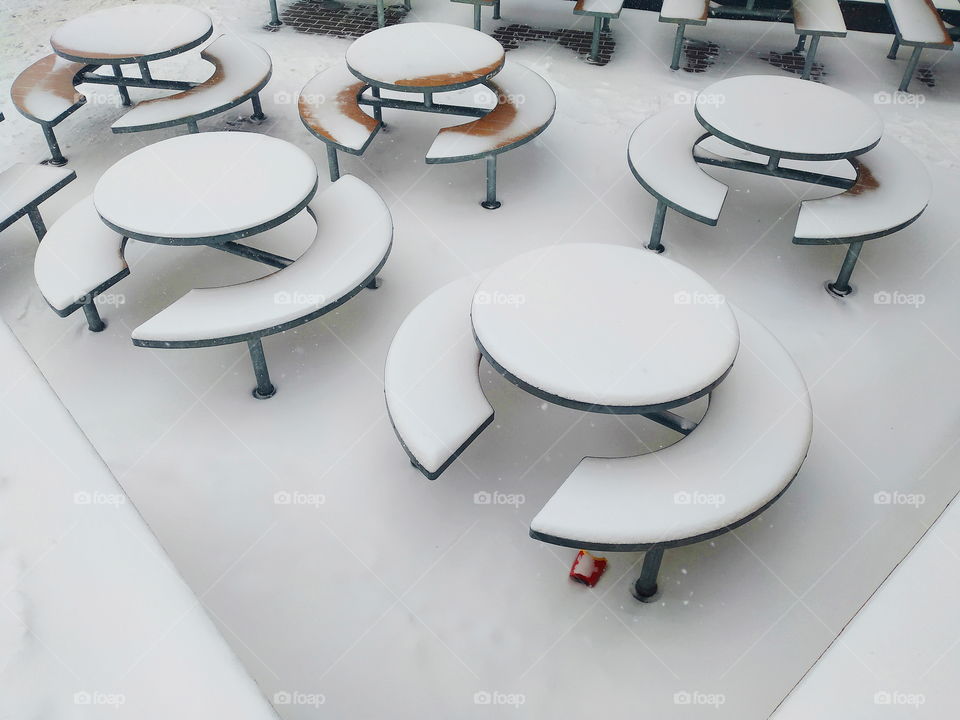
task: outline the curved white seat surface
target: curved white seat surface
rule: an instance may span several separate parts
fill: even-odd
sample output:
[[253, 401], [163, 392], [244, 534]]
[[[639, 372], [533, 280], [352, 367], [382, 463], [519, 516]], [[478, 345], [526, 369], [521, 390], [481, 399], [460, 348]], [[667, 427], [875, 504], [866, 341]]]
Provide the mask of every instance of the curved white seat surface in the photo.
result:
[[705, 24], [708, 18], [710, 0], [664, 0], [660, 13], [660, 20], [666, 22], [689, 22], [699, 24]]
[[210, 114], [224, 110], [241, 101], [269, 80], [272, 69], [271, 57], [258, 45], [238, 37], [225, 35], [219, 37], [204, 49], [200, 56], [214, 65], [214, 71], [208, 79], [194, 88], [169, 96], [141, 102], [114, 123], [111, 128], [149, 127], [197, 116], [205, 113]]
[[98, 215], [91, 196], [87, 196], [66, 211], [51, 227], [37, 250], [34, 267], [36, 281], [45, 299], [57, 312], [67, 310], [81, 298], [127, 269], [122, 252], [123, 238], [105, 225]]
[[948, 46], [952, 46], [953, 41], [946, 29], [942, 19], [934, 7], [925, 0], [886, 0], [887, 6], [904, 43], [911, 44], [932, 44]]
[[701, 221], [716, 224], [729, 188], [703, 171], [693, 157], [694, 144], [708, 133], [699, 123], [690, 107], [678, 105], [651, 116], [641, 123], [632, 134], [628, 146], [628, 161], [633, 172], [646, 188], [659, 198]]
[[806, 456], [812, 434], [812, 412], [805, 382], [792, 358], [774, 336], [747, 313], [736, 310], [741, 336], [740, 351], [731, 373], [712, 393], [708, 410], [698, 427], [688, 437], [665, 449], [636, 458], [585, 458], [531, 523], [531, 531], [544, 540], [558, 538], [580, 546], [632, 546], [681, 541], [716, 531], [746, 518], [778, 496], [797, 473]]
[[392, 222], [389, 210], [377, 192], [364, 182], [352, 176], [344, 176], [310, 203], [318, 224], [316, 240], [304, 254], [291, 265], [270, 275], [248, 282], [225, 287], [194, 289], [133, 331], [134, 342], [159, 343], [207, 342], [249, 334], [261, 334], [280, 325], [297, 321], [336, 302], [352, 292], [382, 263], [389, 251], [392, 238]]
[[356, 78], [342, 62], [324, 70], [312, 78], [302, 89], [298, 102], [299, 114], [304, 125], [314, 134], [326, 141], [330, 141], [346, 149], [359, 152], [364, 149], [380, 126], [374, 118], [363, 111], [357, 101], [359, 94], [367, 84]]
[[478, 375], [480, 354], [472, 334], [469, 317], [470, 306], [477, 284], [475, 278], [469, 277], [453, 282], [432, 293], [409, 314], [398, 330], [387, 354], [384, 380], [386, 404], [395, 429], [405, 448], [431, 478], [493, 417], [493, 409], [483, 394]]
[[426, 155], [427, 162], [454, 161], [496, 152], [505, 152], [539, 134], [552, 120], [556, 107], [555, 93], [549, 83], [537, 73], [522, 65], [512, 62], [505, 64], [501, 72], [487, 83], [498, 99], [498, 105], [486, 115], [476, 120], [460, 125], [441, 129]]
[[76, 173], [72, 169], [24, 163], [17, 163], [0, 173], [0, 224], [6, 219], [19, 213], [25, 208], [56, 188], [72, 180]]
[[846, 34], [846, 25], [839, 4], [838, 0], [792, 0], [793, 21], [796, 29], [799, 32], [827, 35], [841, 36]]
[[21, 72], [14, 81], [11, 87], [11, 98], [20, 113], [38, 122], [52, 122], [84, 100], [85, 96], [78, 92], [73, 85], [73, 79], [85, 66], [85, 64], [66, 60], [53, 53], [37, 61]]
[[923, 212], [931, 198], [932, 186], [930, 176], [922, 161], [901, 143], [890, 137], [885, 137], [878, 146], [853, 161], [858, 168], [858, 177], [854, 186], [845, 192], [825, 198], [802, 202], [795, 231], [795, 241], [810, 240], [848, 239], [890, 232], [910, 222]]

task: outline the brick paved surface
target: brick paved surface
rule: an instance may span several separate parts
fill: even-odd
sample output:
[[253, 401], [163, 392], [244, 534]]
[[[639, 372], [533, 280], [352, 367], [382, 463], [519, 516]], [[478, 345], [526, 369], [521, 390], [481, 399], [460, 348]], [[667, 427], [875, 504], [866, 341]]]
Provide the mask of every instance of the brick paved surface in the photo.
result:
[[[804, 54], [791, 51], [784, 53], [780, 53], [772, 51], [760, 57], [772, 65], [798, 75], [802, 73], [805, 60]], [[825, 73], [823, 64], [814, 61], [811, 71], [810, 79], [814, 81], [821, 81]]]
[[[569, 49], [584, 58], [589, 57], [592, 36], [591, 32], [565, 29], [561, 30], [553, 30], [538, 28], [524, 24], [512, 24], [498, 27], [491, 35], [500, 42], [506, 50], [517, 49], [521, 44], [532, 41], [554, 43]], [[599, 56], [598, 65], [605, 65], [610, 61], [616, 45], [611, 32], [603, 32], [600, 37]]]
[[699, 73], [704, 72], [713, 64], [719, 53], [719, 46], [713, 43], [700, 41], [686, 40], [685, 38], [684, 42], [682, 64], [681, 68], [687, 72]]
[[[281, 13], [281, 20], [300, 32], [344, 38], [356, 38], [377, 29], [376, 5], [359, 5], [345, 4], [344, 8], [328, 10], [320, 7], [317, 3], [303, 1], [291, 5]], [[389, 6], [385, 8], [386, 25], [392, 25], [400, 23], [408, 12], [401, 5]]]

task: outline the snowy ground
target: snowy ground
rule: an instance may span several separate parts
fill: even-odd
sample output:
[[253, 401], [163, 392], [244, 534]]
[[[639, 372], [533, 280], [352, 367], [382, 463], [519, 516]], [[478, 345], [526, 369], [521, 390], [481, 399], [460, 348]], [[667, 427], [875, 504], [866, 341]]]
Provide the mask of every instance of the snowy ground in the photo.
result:
[[[323, 695], [324, 704], [278, 705], [284, 719], [323, 717], [628, 717], [764, 718], [775, 708], [958, 490], [960, 333], [954, 279], [960, 270], [955, 206], [960, 188], [959, 60], [953, 54], [929, 51], [938, 86], [913, 85], [923, 103], [889, 102], [906, 62], [885, 60], [889, 37], [854, 33], [845, 40], [825, 39], [819, 54], [830, 84], [878, 105], [888, 132], [924, 159], [935, 182], [932, 203], [920, 221], [894, 237], [868, 243], [854, 278], [858, 293], [842, 303], [827, 296], [821, 284], [836, 273], [844, 248], [801, 248], [789, 244], [799, 198], [826, 192], [749, 175], [717, 174], [733, 186], [717, 229], [669, 214], [665, 238], [670, 257], [690, 266], [774, 331], [795, 356], [810, 386], [816, 421], [810, 456], [792, 489], [763, 517], [716, 541], [665, 553], [659, 604], [639, 605], [628, 594], [643, 555], [618, 555], [595, 590], [570, 583], [565, 575], [574, 553], [528, 539], [528, 522], [583, 456], [637, 452], [633, 431], [650, 440], [659, 432], [644, 420], [585, 415], [543, 404], [481, 367], [497, 420], [442, 478], [431, 484], [411, 468], [389, 425], [382, 397], [382, 361], [395, 328], [418, 301], [450, 279], [489, 268], [523, 251], [553, 243], [593, 241], [639, 246], [648, 234], [655, 203], [631, 177], [624, 157], [628, 135], [641, 119], [728, 75], [781, 72], [758, 57], [796, 42], [791, 25], [717, 21], [687, 34], [720, 44], [719, 61], [702, 75], [667, 71], [674, 30], [651, 13], [627, 11], [613, 26], [618, 48], [606, 68], [589, 67], [563, 48], [533, 43], [509, 54], [547, 77], [558, 94], [556, 121], [538, 141], [500, 157], [500, 211], [482, 211], [483, 164], [426, 167], [422, 158], [443, 118], [386, 111], [389, 127], [362, 158], [342, 158], [341, 167], [376, 186], [395, 215], [395, 244], [378, 293], [363, 293], [335, 313], [264, 343], [279, 393], [267, 403], [251, 399], [252, 375], [244, 346], [155, 352], [131, 346], [129, 330], [190, 289], [256, 276], [260, 266], [215, 251], [130, 244], [131, 275], [106, 296], [107, 332], [91, 336], [77, 315], [63, 321], [47, 308], [32, 280], [35, 240], [26, 221], [2, 233], [0, 311], [105, 460], [267, 696], [293, 691]], [[274, 59], [274, 77], [263, 96], [269, 123], [258, 130], [295, 142], [325, 166], [324, 148], [303, 129], [291, 100], [315, 72], [341, 59], [349, 41], [261, 30], [267, 2], [187, 1], [212, 13], [217, 31], [240, 33], [263, 45]], [[103, 170], [130, 151], [181, 131], [111, 135], [116, 100], [107, 88], [57, 130], [78, 180], [43, 206], [49, 223], [93, 187]], [[57, 22], [110, 2], [27, 2], [6, 5], [0, 32], [0, 99], [22, 66], [48, 52], [47, 37]], [[4, 103], [7, 119], [0, 127], [3, 162], [40, 160], [46, 153], [39, 129]], [[589, 28], [566, 4], [506, 1], [503, 21]], [[416, 0], [412, 18], [469, 23], [470, 7], [438, 0]], [[269, 242], [289, 253], [309, 242], [309, 225], [300, 222]], [[493, 490], [524, 495], [520, 506], [476, 505], [474, 493]], [[204, 76], [196, 52], [154, 74]], [[922, 495], [916, 505], [876, 502], [877, 492]], [[875, 293], [921, 294], [915, 304], [882, 304]], [[720, 694], [721, 705], [681, 704], [685, 694]], [[200, 123], [204, 129], [226, 129], [234, 114]], [[477, 704], [486, 692], [523, 706]], [[283, 493], [300, 493], [293, 505], [274, 502]]]

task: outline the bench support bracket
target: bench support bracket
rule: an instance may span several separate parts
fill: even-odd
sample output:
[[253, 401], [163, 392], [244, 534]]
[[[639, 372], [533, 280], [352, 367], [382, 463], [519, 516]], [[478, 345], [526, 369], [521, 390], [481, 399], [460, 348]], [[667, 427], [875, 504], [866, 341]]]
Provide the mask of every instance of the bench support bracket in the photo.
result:
[[908, 88], [919, 62], [921, 53], [923, 49], [922, 46], [916, 46], [914, 47], [899, 87], [899, 90], [903, 92], [908, 92]]
[[340, 175], [337, 153], [337, 150], [333, 145], [327, 144], [328, 165], [331, 182], [335, 182], [339, 179]]
[[590, 54], [588, 58], [588, 62], [595, 64], [599, 63], [599, 48], [601, 31], [603, 24], [603, 19], [599, 16], [594, 16], [593, 30], [592, 34]]
[[646, 551], [644, 558], [640, 576], [634, 586], [633, 596], [642, 602], [652, 602], [658, 591], [657, 581], [664, 550], [662, 546], [655, 546]]
[[664, 250], [661, 240], [667, 207], [666, 203], [662, 200], [658, 200], [652, 229], [650, 239], [646, 247], [648, 249], [661, 254]]
[[[812, 70], [820, 38], [820, 35], [812, 35], [809, 49], [806, 53], [803, 70], [801, 76], [802, 79], [809, 80]], [[802, 34], [801, 39], [805, 37]]]
[[259, 337], [248, 341], [248, 346], [257, 382], [257, 386], [252, 392], [253, 396], [258, 399], [267, 399], [273, 396], [276, 392], [275, 386], [271, 383], [261, 340]]
[[46, 228], [38, 207], [34, 206], [27, 210], [27, 213], [38, 239], [38, 242], [42, 240], [46, 233]]
[[826, 284], [826, 288], [829, 293], [837, 297], [845, 297], [853, 292], [853, 288], [850, 284], [850, 278], [857, 262], [864, 241], [858, 241], [850, 244], [837, 278], [835, 282]]
[[62, 154], [52, 126], [44, 123], [41, 127], [46, 141], [51, 154], [51, 158], [47, 164], [58, 167], [66, 164], [67, 160]]
[[680, 58], [683, 46], [685, 27], [686, 23], [678, 23], [675, 39], [675, 41], [672, 58], [670, 66], [670, 70], [678, 70]]
[[491, 210], [499, 208], [501, 204], [496, 198], [496, 179], [497, 169], [496, 165], [497, 155], [488, 155], [486, 159], [486, 199], [479, 204], [486, 209]]
[[[117, 85], [123, 106], [130, 106], [131, 102], [126, 84], [122, 83], [118, 83]], [[115, 78], [123, 78], [122, 70], [120, 65], [112, 65]]]

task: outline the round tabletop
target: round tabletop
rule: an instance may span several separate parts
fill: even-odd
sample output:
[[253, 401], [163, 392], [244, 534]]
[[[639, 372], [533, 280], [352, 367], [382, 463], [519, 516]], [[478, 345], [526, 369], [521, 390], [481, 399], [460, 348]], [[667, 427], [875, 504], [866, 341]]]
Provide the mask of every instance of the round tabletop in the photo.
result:
[[739, 330], [734, 314], [724, 300], [703, 278], [684, 266], [656, 254], [629, 247], [600, 244], [566, 244], [525, 253], [497, 268], [481, 282], [474, 297], [471, 315], [476, 340], [485, 358], [511, 381], [542, 399], [578, 409], [616, 413], [640, 413], [676, 407], [710, 392], [732, 367], [739, 347]]
[[493, 76], [501, 70], [505, 57], [504, 49], [497, 41], [482, 32], [456, 25], [419, 22], [384, 27], [360, 37], [347, 48], [345, 57], [348, 68], [358, 78], [376, 87], [415, 92], [419, 91], [438, 92], [453, 90], [477, 84]]
[[66, 22], [54, 31], [50, 39], [51, 46], [57, 54], [69, 60], [94, 64], [121, 64], [158, 59], [183, 52], [199, 45], [212, 35], [212, 21], [208, 15], [195, 9], [171, 4], [138, 4], [107, 8], [82, 15]]
[[777, 155], [784, 158], [806, 160], [828, 160], [852, 157], [866, 152], [879, 142], [884, 127], [877, 112], [853, 96], [831, 87], [805, 80], [772, 76], [743, 76], [723, 80], [709, 86], [696, 97], [695, 108], [697, 119], [710, 133], [733, 145], [768, 156]]
[[317, 189], [318, 175], [314, 162], [306, 153], [288, 142], [260, 134], [236, 132], [208, 132], [174, 137], [140, 149], [118, 161], [102, 175], [94, 190], [94, 201], [97, 211], [108, 226], [124, 236], [150, 242], [175, 245], [219, 244], [259, 233], [281, 224], [301, 211], [313, 197]]

